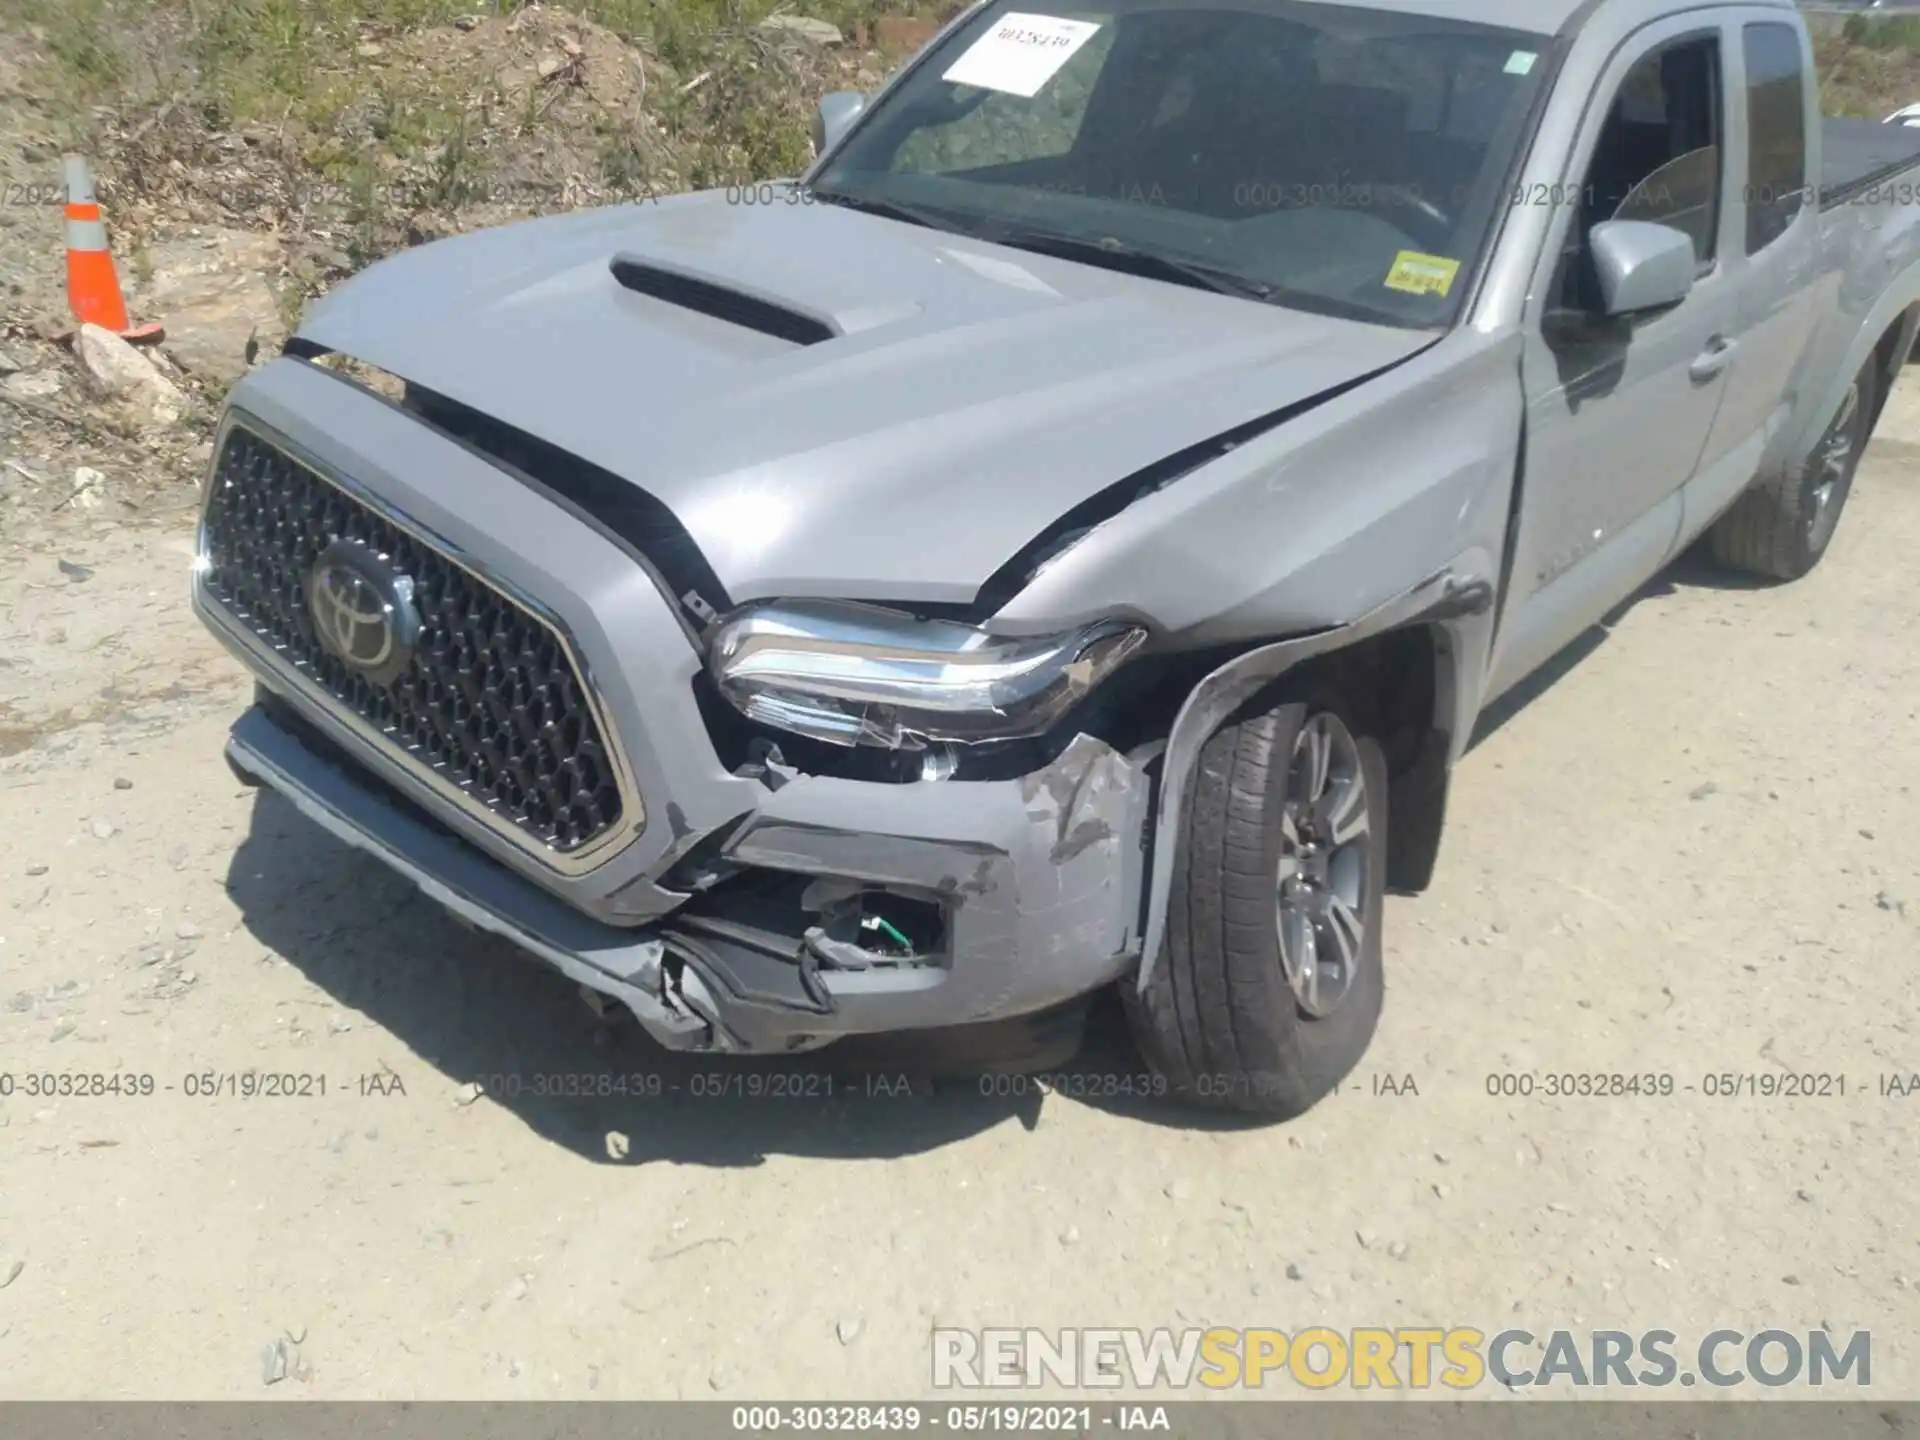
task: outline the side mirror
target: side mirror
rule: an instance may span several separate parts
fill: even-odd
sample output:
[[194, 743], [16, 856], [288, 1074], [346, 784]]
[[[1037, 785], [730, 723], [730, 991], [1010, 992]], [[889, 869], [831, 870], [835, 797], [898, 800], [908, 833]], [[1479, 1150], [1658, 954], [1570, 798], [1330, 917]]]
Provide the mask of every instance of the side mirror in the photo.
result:
[[816, 155], [822, 155], [842, 137], [865, 109], [868, 99], [866, 93], [854, 91], [828, 93], [819, 103], [813, 124], [812, 135]]
[[1635, 314], [1676, 305], [1691, 294], [1698, 266], [1691, 238], [1676, 228], [1647, 221], [1613, 220], [1596, 225], [1588, 236], [1606, 315], [1615, 317]]

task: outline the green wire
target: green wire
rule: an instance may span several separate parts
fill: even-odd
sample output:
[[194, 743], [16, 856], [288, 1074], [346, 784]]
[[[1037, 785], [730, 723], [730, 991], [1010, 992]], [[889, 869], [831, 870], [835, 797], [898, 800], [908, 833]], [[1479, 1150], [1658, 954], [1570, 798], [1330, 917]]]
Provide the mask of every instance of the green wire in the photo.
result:
[[887, 920], [879, 916], [867, 916], [864, 921], [866, 925], [882, 930], [910, 953], [915, 948], [905, 935]]

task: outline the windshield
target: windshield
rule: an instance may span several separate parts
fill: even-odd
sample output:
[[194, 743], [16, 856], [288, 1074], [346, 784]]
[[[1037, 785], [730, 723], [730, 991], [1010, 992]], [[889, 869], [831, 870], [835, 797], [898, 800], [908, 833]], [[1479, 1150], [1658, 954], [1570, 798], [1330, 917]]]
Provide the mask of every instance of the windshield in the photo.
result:
[[820, 198], [871, 207], [925, 224], [1189, 283], [1225, 277], [1221, 289], [1325, 313], [1411, 327], [1450, 325], [1507, 194], [1508, 172], [1546, 68], [1546, 37], [1426, 16], [1290, 0], [1097, 0], [1089, 7], [997, 0], [920, 61], [811, 180]]

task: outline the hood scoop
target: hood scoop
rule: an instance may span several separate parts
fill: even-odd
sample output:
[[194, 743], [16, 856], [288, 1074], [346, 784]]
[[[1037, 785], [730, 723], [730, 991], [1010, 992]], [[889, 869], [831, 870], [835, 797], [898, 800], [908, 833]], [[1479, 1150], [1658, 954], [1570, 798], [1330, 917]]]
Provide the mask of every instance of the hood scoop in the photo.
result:
[[608, 266], [617, 282], [627, 289], [664, 302], [804, 347], [836, 338], [845, 333], [832, 316], [813, 311], [731, 281], [627, 253], [616, 254]]

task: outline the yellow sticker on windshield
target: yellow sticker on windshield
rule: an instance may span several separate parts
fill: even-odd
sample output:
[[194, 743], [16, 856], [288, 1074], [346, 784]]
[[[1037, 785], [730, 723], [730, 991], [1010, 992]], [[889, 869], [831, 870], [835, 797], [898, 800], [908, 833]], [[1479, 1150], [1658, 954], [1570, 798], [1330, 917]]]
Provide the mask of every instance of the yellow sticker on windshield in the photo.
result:
[[1398, 255], [1384, 283], [1389, 288], [1406, 293], [1444, 297], [1449, 293], [1460, 269], [1460, 262], [1449, 258], [1410, 251], [1402, 251]]

